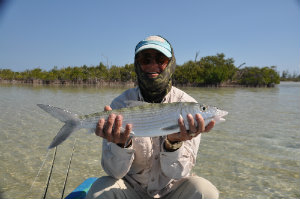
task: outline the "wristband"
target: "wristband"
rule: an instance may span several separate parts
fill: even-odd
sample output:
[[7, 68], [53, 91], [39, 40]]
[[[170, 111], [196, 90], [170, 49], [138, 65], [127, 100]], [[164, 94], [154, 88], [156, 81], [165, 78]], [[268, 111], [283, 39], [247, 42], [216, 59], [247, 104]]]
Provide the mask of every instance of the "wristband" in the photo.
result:
[[183, 143], [181, 142], [183, 141], [180, 141], [172, 143], [167, 139], [165, 139], [165, 143], [164, 148], [168, 151], [172, 152], [175, 151], [181, 147]]
[[129, 148], [130, 147], [132, 143], [132, 139], [131, 138], [128, 142], [127, 140], [125, 144], [117, 144], [119, 147], [124, 148]]

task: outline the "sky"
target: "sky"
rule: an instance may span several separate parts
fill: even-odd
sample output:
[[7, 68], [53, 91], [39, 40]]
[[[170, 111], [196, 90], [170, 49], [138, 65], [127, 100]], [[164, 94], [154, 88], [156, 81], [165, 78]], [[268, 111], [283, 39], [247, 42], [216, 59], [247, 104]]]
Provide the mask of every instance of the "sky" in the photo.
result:
[[187, 0], [183, 1], [175, 0], [154, 0], [150, 1], [142, 0], [91, 0], [87, 1], [79, 0], [53, 0], [49, 1], [31, 0], [0, 0], [0, 69], [8, 68], [14, 71], [23, 71], [27, 69], [39, 68], [49, 71], [55, 66], [59, 68], [71, 66], [96, 66], [101, 62], [107, 65], [122, 66], [133, 63], [134, 49], [138, 42], [151, 35], [162, 35], [172, 44], [177, 62], [180, 65], [190, 60], [194, 60], [198, 51], [198, 58], [224, 53], [227, 58], [233, 58], [236, 65], [265, 67], [276, 66], [279, 72], [287, 70], [291, 73], [300, 73], [300, 0]]

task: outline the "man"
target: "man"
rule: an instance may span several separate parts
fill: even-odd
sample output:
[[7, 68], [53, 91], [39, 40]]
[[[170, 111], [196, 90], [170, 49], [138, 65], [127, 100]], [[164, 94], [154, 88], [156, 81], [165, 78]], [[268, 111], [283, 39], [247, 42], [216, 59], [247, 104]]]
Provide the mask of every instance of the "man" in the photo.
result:
[[[209, 123], [205, 128], [204, 121], [200, 114], [196, 114], [194, 117], [190, 114], [186, 115], [188, 122], [189, 130], [186, 130], [184, 123], [183, 118], [179, 119], [180, 132], [164, 136], [149, 138], [151, 137], [128, 137], [132, 128], [132, 124], [127, 124], [123, 133], [122, 130], [122, 115], [117, 115], [111, 114], [107, 120], [100, 118], [95, 134], [103, 138], [102, 153], [102, 167], [109, 176], [99, 178], [92, 186], [86, 198], [186, 198], [218, 198], [219, 194], [215, 186], [205, 179], [197, 176], [190, 176], [191, 169], [195, 165], [198, 148], [200, 143], [201, 133], [210, 131], [214, 127], [214, 122]], [[151, 103], [195, 102], [197, 101], [184, 92], [172, 86], [172, 75], [175, 70], [176, 63], [173, 50], [168, 41], [159, 36], [151, 36], [138, 43], [135, 49], [135, 70], [137, 75], [138, 87], [129, 89], [113, 100], [110, 106], [106, 106], [105, 110], [117, 109], [126, 107], [126, 101], [131, 100], [145, 101]]]

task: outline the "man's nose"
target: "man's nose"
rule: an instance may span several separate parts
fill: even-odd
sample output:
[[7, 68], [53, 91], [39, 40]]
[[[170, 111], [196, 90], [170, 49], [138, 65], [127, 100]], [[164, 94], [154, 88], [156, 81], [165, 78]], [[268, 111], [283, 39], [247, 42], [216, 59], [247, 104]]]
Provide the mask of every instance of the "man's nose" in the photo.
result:
[[149, 64], [147, 68], [150, 69], [158, 69], [159, 68], [159, 64], [157, 63], [155, 63], [157, 62], [153, 59], [150, 64]]

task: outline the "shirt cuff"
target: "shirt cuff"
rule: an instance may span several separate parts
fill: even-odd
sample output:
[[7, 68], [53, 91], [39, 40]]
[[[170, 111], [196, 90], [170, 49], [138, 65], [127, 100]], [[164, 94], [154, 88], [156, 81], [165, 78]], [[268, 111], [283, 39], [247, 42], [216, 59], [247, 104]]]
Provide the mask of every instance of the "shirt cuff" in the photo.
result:
[[124, 157], [129, 154], [132, 155], [134, 152], [134, 148], [133, 150], [132, 144], [130, 147], [126, 148], [122, 148], [116, 144], [114, 143], [109, 143], [110, 147], [111, 153], [117, 155], [124, 155]]

